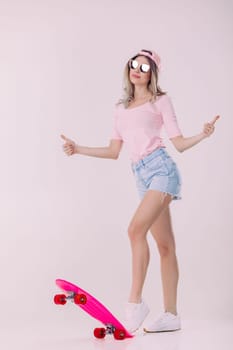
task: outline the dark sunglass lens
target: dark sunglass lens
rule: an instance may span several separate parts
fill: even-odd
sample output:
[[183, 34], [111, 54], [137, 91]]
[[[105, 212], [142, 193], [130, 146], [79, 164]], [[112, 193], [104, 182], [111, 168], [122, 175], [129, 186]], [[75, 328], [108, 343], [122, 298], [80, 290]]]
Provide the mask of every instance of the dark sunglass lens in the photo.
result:
[[142, 72], [146, 73], [147, 72], [149, 71], [150, 67], [148, 64], [142, 64], [140, 68]]
[[136, 60], [132, 60], [131, 63], [131, 67], [132, 69], [136, 69], [138, 65], [138, 62]]

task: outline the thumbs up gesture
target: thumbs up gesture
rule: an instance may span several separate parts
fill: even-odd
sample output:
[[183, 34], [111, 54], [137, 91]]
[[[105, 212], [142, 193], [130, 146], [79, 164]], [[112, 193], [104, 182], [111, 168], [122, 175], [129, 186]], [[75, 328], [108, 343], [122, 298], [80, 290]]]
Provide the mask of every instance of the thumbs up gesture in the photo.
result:
[[218, 116], [215, 116], [213, 120], [211, 122], [207, 123], [204, 124], [203, 132], [204, 136], [205, 137], [209, 137], [214, 131], [215, 127], [214, 125], [216, 121], [220, 118], [219, 114]]
[[65, 153], [69, 156], [74, 154], [77, 153], [77, 147], [76, 143], [72, 140], [63, 135], [60, 135], [61, 137], [65, 142], [63, 145], [63, 149]]

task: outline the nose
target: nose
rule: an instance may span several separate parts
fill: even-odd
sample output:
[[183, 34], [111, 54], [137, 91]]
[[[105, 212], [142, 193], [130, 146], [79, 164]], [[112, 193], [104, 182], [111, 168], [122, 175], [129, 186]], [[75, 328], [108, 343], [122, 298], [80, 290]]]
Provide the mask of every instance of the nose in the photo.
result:
[[135, 74], [140, 75], [140, 68], [138, 67], [131, 73]]

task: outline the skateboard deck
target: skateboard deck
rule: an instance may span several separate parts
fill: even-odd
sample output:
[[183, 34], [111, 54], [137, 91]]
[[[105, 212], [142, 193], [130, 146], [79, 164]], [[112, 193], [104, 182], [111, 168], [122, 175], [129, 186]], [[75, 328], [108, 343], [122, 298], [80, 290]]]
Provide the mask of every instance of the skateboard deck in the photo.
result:
[[106, 328], [95, 328], [93, 333], [96, 338], [104, 338], [106, 334], [113, 334], [114, 338], [118, 340], [122, 340], [126, 338], [132, 338], [133, 336], [103, 304], [90, 294], [76, 285], [64, 280], [60, 279], [56, 279], [56, 284], [65, 294], [56, 294], [54, 297], [54, 303], [58, 305], [64, 305], [68, 300], [75, 303], [78, 306], [94, 318], [101, 322]]

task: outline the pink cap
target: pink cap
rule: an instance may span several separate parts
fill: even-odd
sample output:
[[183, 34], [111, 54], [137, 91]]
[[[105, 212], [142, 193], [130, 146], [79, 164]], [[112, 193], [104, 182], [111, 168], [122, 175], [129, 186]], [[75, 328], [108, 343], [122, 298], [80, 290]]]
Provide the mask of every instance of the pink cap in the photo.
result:
[[153, 54], [152, 55], [148, 52], [141, 50], [140, 50], [137, 55], [143, 55], [148, 57], [154, 61], [158, 68], [159, 71], [161, 68], [161, 60], [159, 56], [155, 51], [149, 50], [147, 51], [149, 51]]

